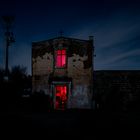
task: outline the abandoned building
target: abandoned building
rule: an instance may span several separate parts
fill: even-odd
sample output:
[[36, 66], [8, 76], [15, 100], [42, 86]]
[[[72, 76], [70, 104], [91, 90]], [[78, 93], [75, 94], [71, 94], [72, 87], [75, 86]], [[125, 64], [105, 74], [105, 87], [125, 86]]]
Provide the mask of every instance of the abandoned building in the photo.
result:
[[35, 42], [32, 43], [32, 93], [38, 92], [43, 92], [44, 94], [49, 96], [52, 102], [53, 109], [79, 108], [91, 108], [93, 105], [93, 54], [94, 50], [93, 37], [91, 36], [90, 35], [88, 40], [84, 40], [72, 38], [62, 37], [63, 36], [43, 41]]

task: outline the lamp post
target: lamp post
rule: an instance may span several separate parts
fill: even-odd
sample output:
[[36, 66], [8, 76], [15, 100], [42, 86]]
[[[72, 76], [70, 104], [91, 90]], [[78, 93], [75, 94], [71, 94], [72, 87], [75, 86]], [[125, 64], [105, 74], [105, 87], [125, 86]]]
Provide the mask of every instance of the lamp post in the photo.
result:
[[8, 61], [9, 51], [9, 46], [13, 43], [15, 42], [14, 35], [13, 37], [13, 32], [11, 30], [12, 24], [14, 20], [14, 17], [12, 16], [2, 16], [2, 18], [4, 22], [5, 30], [6, 30], [5, 33], [6, 47], [6, 49], [5, 54], [6, 52], [5, 59], [5, 75], [4, 79], [7, 80], [9, 79], [9, 70], [8, 65], [9, 59]]

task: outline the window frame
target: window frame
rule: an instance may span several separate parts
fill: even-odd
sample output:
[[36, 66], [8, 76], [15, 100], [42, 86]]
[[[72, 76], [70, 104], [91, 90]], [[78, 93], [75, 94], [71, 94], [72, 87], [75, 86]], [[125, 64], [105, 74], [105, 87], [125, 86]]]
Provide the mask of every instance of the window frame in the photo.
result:
[[[61, 47], [63, 48], [58, 48], [54, 50], [54, 67], [58, 69], [63, 69], [67, 68], [67, 50], [65, 47]], [[65, 55], [64, 53], [65, 57], [65, 62], [66, 64], [63, 66], [59, 66], [61, 67], [57, 66], [57, 55], [58, 57], [57, 51], [59, 51], [60, 50], [61, 52], [60, 56], [62, 57], [63, 56], [62, 51], [63, 50], [65, 50]], [[61, 61], [62, 63], [62, 59], [61, 57]]]

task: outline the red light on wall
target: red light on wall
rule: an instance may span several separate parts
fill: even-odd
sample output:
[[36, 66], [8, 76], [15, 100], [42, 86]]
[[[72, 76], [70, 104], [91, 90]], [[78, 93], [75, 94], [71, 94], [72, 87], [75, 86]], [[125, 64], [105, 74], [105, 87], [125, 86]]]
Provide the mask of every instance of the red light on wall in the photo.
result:
[[67, 86], [65, 85], [58, 85], [56, 86], [55, 87], [55, 94], [56, 98], [55, 103], [55, 109], [64, 109], [66, 107], [67, 101]]
[[61, 67], [65, 67], [66, 65], [66, 50], [64, 49], [62, 50], [57, 50], [56, 53], [56, 61], [55, 59], [56, 63], [56, 67], [61, 68]]

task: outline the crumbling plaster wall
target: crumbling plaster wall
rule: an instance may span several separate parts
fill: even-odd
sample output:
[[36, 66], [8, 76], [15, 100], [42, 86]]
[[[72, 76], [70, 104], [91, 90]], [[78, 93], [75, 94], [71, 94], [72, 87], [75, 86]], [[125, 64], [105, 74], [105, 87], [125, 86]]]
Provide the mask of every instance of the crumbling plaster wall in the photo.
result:
[[[89, 43], [85, 42], [75, 42], [67, 40], [55, 40], [51, 42], [44, 42], [43, 44], [39, 43], [40, 44], [35, 44], [35, 50], [33, 50], [32, 64], [33, 74], [33, 92], [35, 91], [39, 91], [43, 90], [46, 94], [52, 94], [49, 85], [48, 81], [50, 76], [64, 76], [72, 78], [72, 83], [71, 88], [72, 86], [71, 92], [69, 96], [68, 103], [68, 108], [88, 108], [90, 107], [90, 103], [92, 96], [92, 72], [93, 74], [92, 67], [91, 53], [92, 47]], [[63, 46], [67, 48], [67, 57], [68, 55], [67, 64], [68, 64], [66, 69], [54, 69], [54, 50], [57, 44], [58, 45], [59, 44], [63, 43]]]
[[34, 91], [38, 92], [43, 91], [46, 93], [44, 94], [49, 94], [49, 86], [48, 84], [49, 76], [53, 71], [53, 55], [50, 53], [45, 53], [42, 57], [38, 56], [37, 58], [33, 58], [32, 62], [33, 64], [32, 63], [33, 73], [33, 92], [36, 92]]
[[87, 69], [84, 68], [84, 61], [88, 59], [88, 56], [84, 56], [82, 57], [76, 54], [72, 54], [74, 55], [68, 59], [68, 76], [73, 78], [73, 83], [72, 93], [70, 97], [70, 102], [69, 107], [73, 108], [74, 107], [83, 108], [89, 108], [90, 106], [91, 99], [92, 93], [91, 94], [92, 74], [92, 69], [91, 67]]

